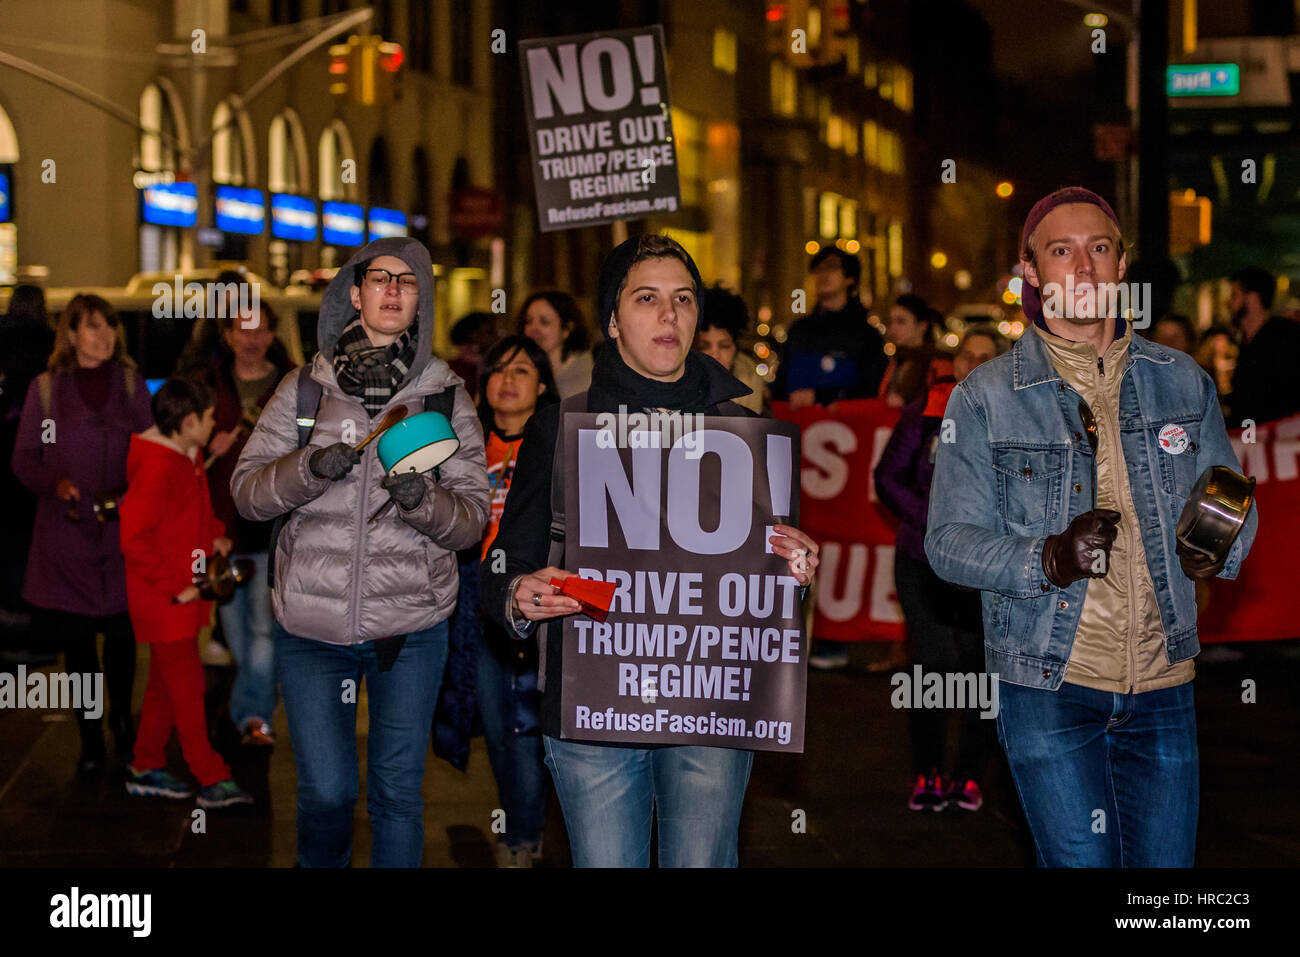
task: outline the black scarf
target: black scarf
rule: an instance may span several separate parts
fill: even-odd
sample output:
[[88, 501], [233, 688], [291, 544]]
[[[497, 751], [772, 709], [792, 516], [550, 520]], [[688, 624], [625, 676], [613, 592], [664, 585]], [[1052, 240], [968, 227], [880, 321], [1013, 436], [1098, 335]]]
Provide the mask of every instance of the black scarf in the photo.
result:
[[414, 321], [394, 342], [382, 348], [372, 345], [359, 317], [343, 329], [335, 346], [333, 366], [340, 389], [347, 394], [360, 397], [369, 415], [374, 417], [386, 406], [395, 392], [399, 389], [415, 360], [415, 332], [418, 320]]
[[631, 369], [620, 354], [617, 341], [606, 342], [594, 364], [590, 391], [594, 400], [588, 407], [593, 411], [614, 411], [619, 404], [627, 404], [631, 410], [671, 409], [689, 413], [705, 413], [712, 407], [709, 402], [710, 382], [706, 362], [712, 361], [694, 349], [687, 354], [683, 375], [674, 382], [663, 382], [645, 377]]

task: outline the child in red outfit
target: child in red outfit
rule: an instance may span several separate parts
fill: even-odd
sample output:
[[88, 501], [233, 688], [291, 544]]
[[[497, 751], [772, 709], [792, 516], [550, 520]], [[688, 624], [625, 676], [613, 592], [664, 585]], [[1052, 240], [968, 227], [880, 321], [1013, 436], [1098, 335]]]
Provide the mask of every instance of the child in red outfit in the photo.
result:
[[131, 438], [127, 461], [128, 488], [120, 504], [120, 539], [125, 565], [128, 609], [137, 640], [151, 644], [149, 676], [126, 789], [130, 794], [185, 798], [192, 794], [188, 786], [165, 771], [165, 747], [175, 728], [185, 760], [202, 788], [197, 803], [203, 807], [221, 807], [252, 802], [233, 780], [229, 768], [208, 741], [204, 708], [205, 683], [197, 642], [199, 631], [211, 618], [211, 602], [200, 600], [199, 589], [191, 582], [197, 559], [211, 550], [228, 555], [231, 545], [212, 509], [201, 452], [214, 428], [213, 397], [204, 384], [181, 380], [168, 380], [151, 399], [155, 426]]

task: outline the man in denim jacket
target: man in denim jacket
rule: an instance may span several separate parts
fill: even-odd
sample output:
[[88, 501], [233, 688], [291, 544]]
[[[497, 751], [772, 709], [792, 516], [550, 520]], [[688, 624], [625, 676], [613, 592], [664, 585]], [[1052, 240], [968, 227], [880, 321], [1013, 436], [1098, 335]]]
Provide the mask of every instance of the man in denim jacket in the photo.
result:
[[1216, 563], [1176, 542], [1177, 519], [1198, 476], [1213, 464], [1241, 469], [1227, 436], [1213, 381], [1190, 358], [1136, 336], [1107, 292], [1118, 288], [1127, 267], [1120, 227], [1106, 200], [1077, 186], [1040, 199], [1027, 218], [1022, 239], [1024, 311], [1033, 324], [1009, 353], [980, 367], [954, 390], [945, 412], [954, 441], [939, 446], [924, 548], [937, 575], [982, 591], [987, 669], [999, 676], [999, 730], [1042, 866], [1190, 866], [1193, 862], [1198, 804], [1198, 765], [1191, 660], [1198, 652], [1194, 578], [1235, 578], [1257, 530], [1255, 508], [1226, 558]]

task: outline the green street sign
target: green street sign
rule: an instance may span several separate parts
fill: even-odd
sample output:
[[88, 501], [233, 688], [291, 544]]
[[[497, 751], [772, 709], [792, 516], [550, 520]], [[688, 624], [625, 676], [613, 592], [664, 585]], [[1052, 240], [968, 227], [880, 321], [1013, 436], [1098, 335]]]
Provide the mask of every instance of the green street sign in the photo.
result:
[[1172, 65], [1167, 67], [1167, 95], [1171, 97], [1206, 96], [1234, 96], [1240, 93], [1240, 70], [1238, 65], [1233, 63]]

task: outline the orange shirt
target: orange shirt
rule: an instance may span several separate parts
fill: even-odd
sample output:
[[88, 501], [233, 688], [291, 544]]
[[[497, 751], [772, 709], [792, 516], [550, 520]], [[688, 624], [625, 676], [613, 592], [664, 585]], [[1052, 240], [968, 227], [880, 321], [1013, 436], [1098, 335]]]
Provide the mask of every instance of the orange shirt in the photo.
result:
[[483, 544], [482, 558], [486, 561], [489, 549], [497, 534], [514, 471], [522, 436], [516, 437], [511, 441], [506, 441], [494, 430], [490, 430], [486, 439], [486, 456], [490, 493], [490, 516]]

